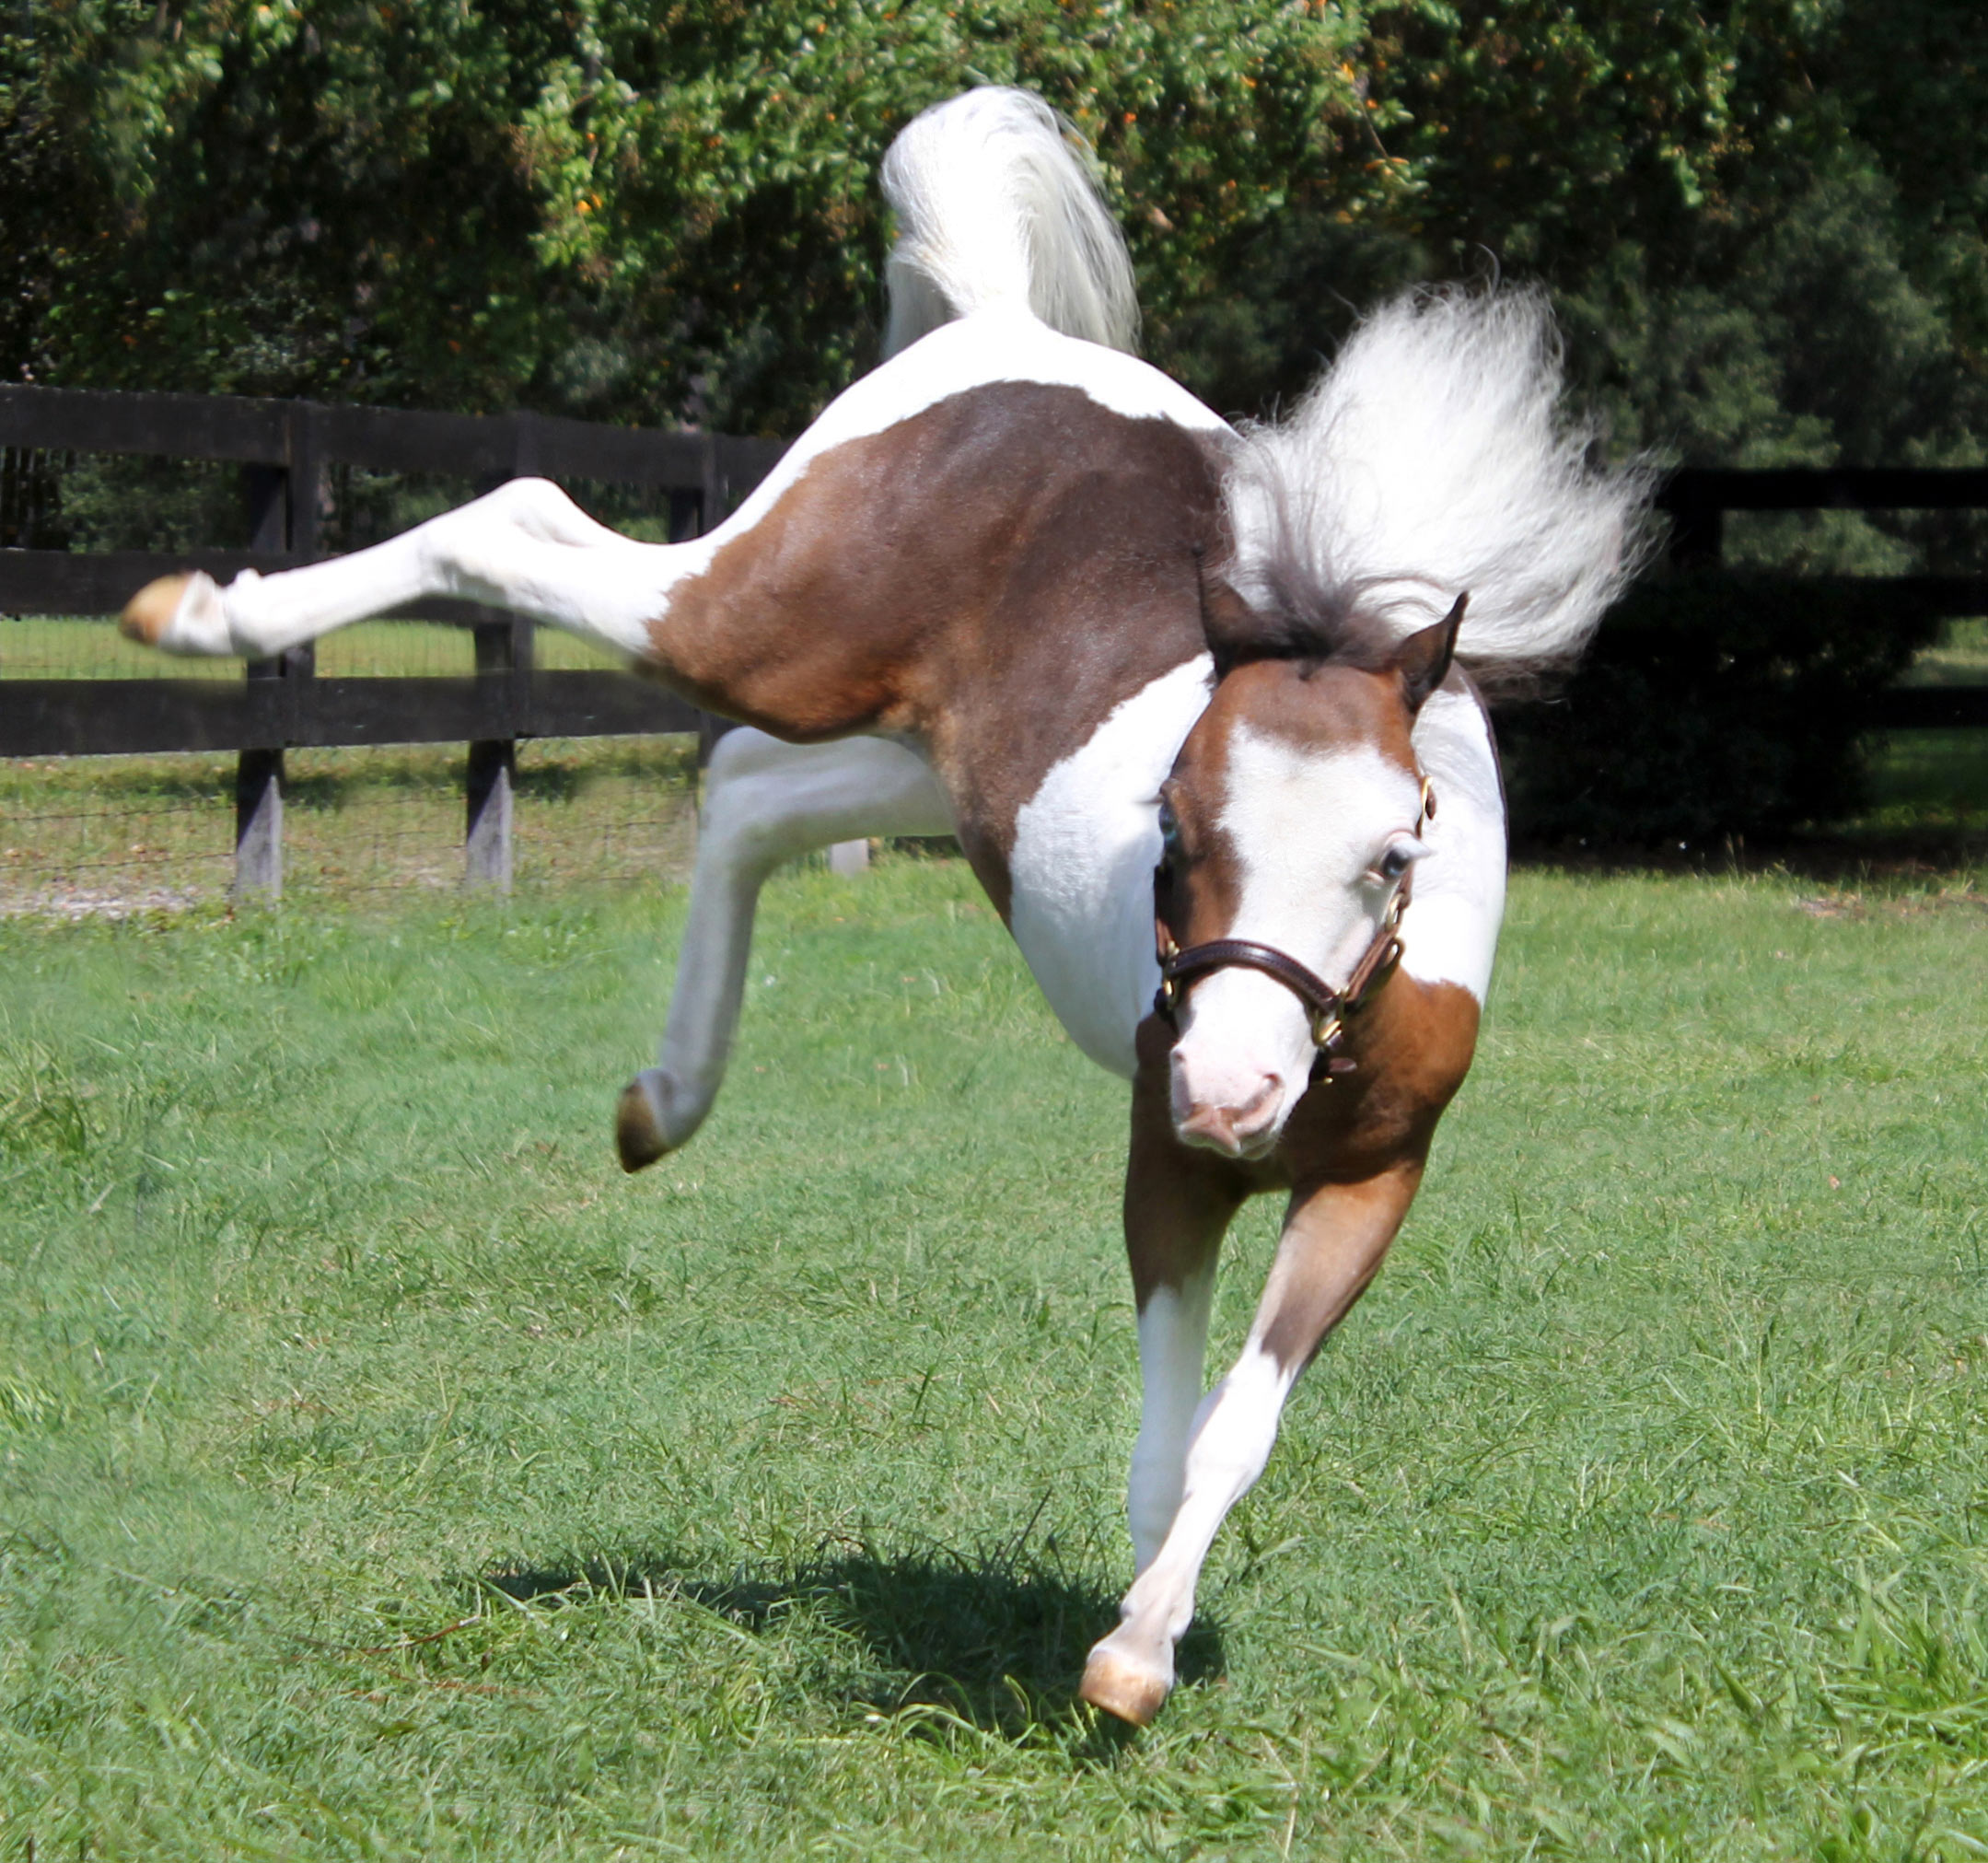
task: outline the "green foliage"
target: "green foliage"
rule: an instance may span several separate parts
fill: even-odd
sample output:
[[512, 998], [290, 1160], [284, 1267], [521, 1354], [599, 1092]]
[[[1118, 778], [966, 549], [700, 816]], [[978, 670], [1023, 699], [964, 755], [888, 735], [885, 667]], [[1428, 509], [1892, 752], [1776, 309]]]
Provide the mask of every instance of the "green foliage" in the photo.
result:
[[[108, 0], [48, 8], [6, 41], [27, 99], [62, 126], [56, 147], [89, 181], [22, 269], [48, 279], [51, 302], [14, 353], [44, 378], [327, 394], [471, 407], [531, 404], [665, 420], [688, 413], [791, 431], [872, 356], [884, 228], [874, 173], [888, 142], [916, 110], [976, 80], [1029, 83], [1067, 111], [1094, 138], [1140, 249], [1157, 311], [1212, 294], [1236, 248], [1300, 199], [1331, 194], [1363, 118], [1354, 89], [1354, 27], [1335, 9], [1202, 0], [1153, 11], [1111, 1], [1069, 8], [1013, 0], [960, 8], [931, 4], [650, 7], [596, 4], [568, 12], [429, 0], [380, 8], [338, 0], [222, 0], [167, 8]], [[1399, 184], [1383, 162], [1350, 199], [1378, 204]]]
[[[1962, 880], [1848, 895], [1791, 881], [1517, 874], [1475, 1076], [1446, 1121], [1417, 1209], [1382, 1276], [1297, 1390], [1268, 1473], [1216, 1544], [1178, 1695], [1150, 1732], [1126, 1739], [1071, 1706], [1070, 1689], [1130, 1570], [1121, 1508], [1139, 1385], [1116, 1213], [1125, 1092], [1064, 1042], [959, 864], [885, 862], [857, 884], [793, 874], [770, 888], [731, 1082], [693, 1147], [635, 1180], [611, 1161], [610, 1102], [661, 1009], [681, 899], [574, 897], [373, 916], [199, 914], [110, 927], [2, 921], [0, 1199], [0, 1844], [43, 1857], [1968, 1857], [1988, 1840], [1988, 1576], [1980, 1544], [1988, 1319], [1981, 1083], [1988, 1001], [1979, 892]], [[1267, 1265], [1275, 1210], [1264, 1198], [1238, 1227], [1216, 1299], [1216, 1353], [1237, 1349]]]
[[917, 109], [976, 81], [1028, 84], [1065, 111], [1096, 145], [1107, 190], [1133, 242], [1154, 356], [1220, 406], [1248, 411], [1300, 388], [1358, 306], [1408, 280], [1495, 265], [1552, 282], [1568, 310], [1576, 376], [1614, 418], [1618, 441], [1715, 461], [1972, 457], [1988, 281], [1982, 138], [1971, 99], [1988, 30], [1964, 8], [1775, 1], [1715, 13], [1560, 0], [1424, 0], [1390, 6], [1272, 0], [1007, 0], [661, 5], [598, 0], [557, 12], [502, 0], [51, 0], [0, 27], [0, 130], [6, 166], [5, 370], [52, 380], [285, 392], [471, 408], [517, 406], [792, 432], [874, 355], [885, 227], [874, 171], [892, 134]]
[[[696, 6], [594, 0], [556, 10], [501, 0], [51, 0], [0, 26], [0, 256], [12, 282], [0, 311], [0, 372], [63, 382], [289, 393], [481, 410], [525, 405], [609, 418], [793, 434], [875, 355], [886, 226], [875, 170], [892, 135], [916, 110], [976, 81], [1031, 86], [1085, 131], [1135, 256], [1150, 355], [1222, 410], [1248, 414], [1301, 391], [1361, 308], [1414, 280], [1502, 269], [1554, 287], [1577, 396], [1601, 417], [1611, 449], [1707, 465], [1976, 463], [1988, 433], [1988, 138], [1978, 106], [1988, 14], [1932, 0], [1773, 0], [1710, 10], [1583, 0], [755, 0]], [[1711, 609], [1673, 592], [1670, 622], [1616, 622], [1564, 716], [1522, 731], [1573, 759], [1534, 802], [1565, 831], [1696, 833], [1825, 817], [1855, 793], [1845, 692], [1897, 664], [1844, 610], [1754, 616], [1729, 654], [1762, 674], [1686, 687], [1687, 667], [1712, 668]], [[1988, 527], [1980, 516], [1886, 514], [1736, 525], [1732, 565], [1846, 573], [1978, 569]], [[91, 465], [65, 486], [64, 518], [75, 541], [176, 544], [238, 517], [225, 490]], [[386, 526], [387, 489], [347, 486], [333, 528], [348, 542]], [[1671, 740], [1622, 755], [1622, 728], [1660, 693]], [[1730, 718], [1738, 739], [1709, 762], [1687, 748]], [[1796, 734], [1772, 750], [1760, 727], [1786, 715]]]

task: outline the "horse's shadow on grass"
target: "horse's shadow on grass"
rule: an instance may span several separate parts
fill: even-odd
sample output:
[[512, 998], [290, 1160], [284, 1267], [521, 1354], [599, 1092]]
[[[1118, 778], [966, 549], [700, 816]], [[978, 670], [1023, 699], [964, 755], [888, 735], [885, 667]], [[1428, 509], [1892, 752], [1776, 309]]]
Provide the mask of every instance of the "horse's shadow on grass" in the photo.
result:
[[[950, 1717], [1008, 1739], [1077, 1731], [1100, 1748], [1115, 1747], [1129, 1729], [1077, 1707], [1075, 1692], [1090, 1645], [1116, 1621], [1117, 1599], [1098, 1582], [1065, 1568], [1052, 1538], [1037, 1549], [963, 1552], [936, 1545], [889, 1552], [866, 1544], [826, 1544], [806, 1562], [768, 1572], [740, 1571], [720, 1578], [665, 1550], [537, 1566], [520, 1564], [485, 1575], [481, 1582], [518, 1601], [680, 1598], [754, 1635], [780, 1636], [810, 1623], [828, 1630], [843, 1653], [826, 1664], [820, 1687], [849, 1706], [915, 1721], [924, 1709], [939, 1726]], [[1178, 1678], [1188, 1683], [1219, 1675], [1225, 1668], [1220, 1625], [1197, 1620], [1177, 1652]]]

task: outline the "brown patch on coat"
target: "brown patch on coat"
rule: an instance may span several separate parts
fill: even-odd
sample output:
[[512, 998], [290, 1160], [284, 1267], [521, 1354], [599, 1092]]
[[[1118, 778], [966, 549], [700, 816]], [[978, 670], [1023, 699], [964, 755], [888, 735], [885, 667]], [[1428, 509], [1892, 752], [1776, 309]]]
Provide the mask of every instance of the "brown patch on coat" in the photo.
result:
[[1260, 1186], [1247, 1166], [1203, 1148], [1182, 1146], [1174, 1130], [1169, 1104], [1168, 1058], [1174, 1034], [1156, 1018], [1147, 1017], [1136, 1031], [1137, 1069], [1134, 1076], [1123, 1201], [1123, 1222], [1136, 1306], [1143, 1312], [1153, 1294], [1164, 1287], [1178, 1291], [1207, 1268], [1240, 1204]]
[[1315, 1079], [1294, 1110], [1273, 1153], [1258, 1161], [1227, 1159], [1182, 1144], [1173, 1131], [1168, 1105], [1168, 1067], [1174, 1032], [1154, 1016], [1140, 1024], [1125, 1204], [1127, 1243], [1139, 1305], [1159, 1286], [1179, 1286], [1208, 1261], [1234, 1211], [1247, 1195], [1280, 1189], [1291, 1193], [1285, 1233], [1260, 1309], [1258, 1330], [1265, 1348], [1286, 1369], [1302, 1368], [1378, 1272], [1417, 1189], [1437, 1123], [1470, 1070], [1480, 1018], [1478, 1001], [1459, 984], [1424, 983], [1398, 972], [1348, 1020], [1342, 1054], [1357, 1064], [1352, 1073]]
[[1214, 440], [1166, 421], [1117, 415], [1073, 387], [1007, 381], [974, 388], [817, 458], [750, 530], [724, 546], [704, 573], [680, 586], [650, 629], [657, 671], [699, 704], [797, 742], [876, 731], [918, 741], [949, 792], [969, 860], [1006, 917], [1015, 817], [1053, 765], [1076, 750], [1121, 701], [1203, 651], [1197, 553], [1220, 545], [1219, 454]]
[[1405, 1159], [1383, 1172], [1354, 1182], [1330, 1182], [1293, 1199], [1261, 1299], [1254, 1336], [1282, 1371], [1294, 1377], [1307, 1367], [1328, 1335], [1376, 1277], [1420, 1183], [1422, 1161]]

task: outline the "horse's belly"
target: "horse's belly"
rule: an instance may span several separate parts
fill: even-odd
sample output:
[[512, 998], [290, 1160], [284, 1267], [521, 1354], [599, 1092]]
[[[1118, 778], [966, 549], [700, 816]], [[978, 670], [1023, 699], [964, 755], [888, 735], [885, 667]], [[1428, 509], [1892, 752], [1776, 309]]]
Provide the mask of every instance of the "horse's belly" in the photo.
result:
[[1134, 1036], [1158, 983], [1153, 932], [1152, 873], [1158, 857], [1157, 796], [1181, 744], [1209, 701], [1210, 660], [1203, 655], [1158, 678], [1116, 707], [1077, 750], [1053, 766], [1017, 816], [1010, 864], [1012, 934], [1046, 998], [1076, 1045], [1096, 1063], [1128, 1078], [1135, 1069]]

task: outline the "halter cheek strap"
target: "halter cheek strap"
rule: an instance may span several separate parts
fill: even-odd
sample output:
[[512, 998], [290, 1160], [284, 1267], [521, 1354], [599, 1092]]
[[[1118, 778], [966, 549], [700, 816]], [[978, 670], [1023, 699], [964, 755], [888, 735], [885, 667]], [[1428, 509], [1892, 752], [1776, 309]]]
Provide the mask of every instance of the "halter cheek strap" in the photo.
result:
[[[1165, 861], [1156, 870], [1156, 946], [1162, 976], [1153, 1011], [1170, 1027], [1178, 1028], [1178, 1010], [1188, 984], [1197, 977], [1227, 967], [1251, 968], [1270, 976], [1292, 991], [1306, 1009], [1316, 1055], [1312, 1078], [1353, 1073], [1358, 1063], [1337, 1053], [1347, 1017], [1361, 1008], [1393, 972], [1402, 953], [1398, 926], [1411, 897], [1413, 870], [1404, 877], [1391, 896], [1381, 924], [1342, 989], [1334, 989], [1301, 962], [1272, 947], [1248, 940], [1218, 938], [1181, 950], [1168, 926], [1159, 892], [1171, 878]], [[1415, 832], [1419, 834], [1436, 809], [1433, 786], [1424, 777]]]

